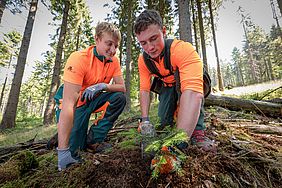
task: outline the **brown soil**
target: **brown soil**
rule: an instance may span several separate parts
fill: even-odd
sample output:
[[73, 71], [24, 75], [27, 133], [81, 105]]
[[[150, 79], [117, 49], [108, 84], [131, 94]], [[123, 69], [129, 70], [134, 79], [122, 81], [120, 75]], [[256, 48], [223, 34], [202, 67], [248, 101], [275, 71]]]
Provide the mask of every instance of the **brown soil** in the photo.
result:
[[[94, 154], [90, 152], [83, 152], [82, 155], [85, 160], [85, 163], [74, 165], [62, 172], [57, 171], [56, 163], [57, 159], [56, 152], [43, 149], [35, 152], [40, 165], [32, 169], [25, 173], [16, 173], [18, 164], [11, 159], [0, 165], [0, 187], [96, 187], [129, 187], [127, 188], [136, 187], [196, 187], [200, 188], [235, 187], [281, 187], [282, 181], [282, 157], [281, 153], [282, 137], [274, 134], [260, 134], [252, 132], [247, 128], [239, 125], [243, 123], [226, 122], [221, 120], [231, 115], [236, 116], [234, 112], [229, 114], [221, 113], [220, 109], [216, 109], [217, 116], [210, 112], [207, 117], [209, 123], [208, 134], [210, 138], [215, 140], [218, 144], [217, 153], [205, 152], [194, 146], [190, 146], [183, 151], [188, 157], [183, 167], [182, 175], [174, 173], [163, 175], [156, 179], [151, 179], [150, 160], [142, 160], [140, 149], [137, 147], [129, 149], [122, 149], [118, 147], [117, 143], [120, 139], [110, 140], [115, 143], [113, 149], [109, 152], [102, 154]], [[263, 117], [251, 116], [257, 120], [265, 120]]]

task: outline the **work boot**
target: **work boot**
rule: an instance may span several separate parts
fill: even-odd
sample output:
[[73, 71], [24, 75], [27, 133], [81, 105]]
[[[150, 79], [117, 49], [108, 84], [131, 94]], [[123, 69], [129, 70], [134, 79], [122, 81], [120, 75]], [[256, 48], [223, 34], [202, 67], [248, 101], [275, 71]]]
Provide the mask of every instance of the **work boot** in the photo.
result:
[[46, 146], [48, 150], [52, 150], [54, 148], [58, 147], [58, 133], [57, 133], [51, 137], [48, 141]]
[[101, 153], [105, 152], [113, 147], [112, 146], [110, 143], [102, 142], [101, 143], [89, 144], [87, 145], [87, 149], [88, 149], [94, 152], [95, 153]]
[[175, 146], [182, 151], [186, 149], [188, 147], [188, 143], [185, 141], [184, 141], [180, 142], [180, 143]]
[[191, 144], [194, 145], [195, 145], [201, 148], [205, 151], [210, 151], [215, 152], [216, 150], [216, 146], [213, 140], [211, 140], [205, 136], [205, 131], [203, 130], [194, 130], [194, 131], [191, 137]]

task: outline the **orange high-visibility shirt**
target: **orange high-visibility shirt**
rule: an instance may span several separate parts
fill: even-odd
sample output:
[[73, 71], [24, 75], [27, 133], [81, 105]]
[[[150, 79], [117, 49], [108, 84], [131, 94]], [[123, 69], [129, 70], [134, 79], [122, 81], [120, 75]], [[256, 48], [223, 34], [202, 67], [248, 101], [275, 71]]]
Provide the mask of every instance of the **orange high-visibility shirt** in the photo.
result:
[[[203, 64], [198, 54], [194, 48], [190, 43], [179, 40], [174, 40], [171, 46], [170, 51], [171, 64], [174, 72], [178, 67], [180, 75], [181, 93], [188, 89], [196, 92], [203, 93]], [[152, 76], [157, 77], [157, 75], [152, 74], [148, 69], [144, 61], [142, 53], [138, 59], [138, 64], [140, 79], [140, 91], [144, 90], [145, 91], [150, 91], [151, 80]], [[164, 62], [164, 56], [157, 61], [153, 61], [158, 69], [161, 75], [165, 76], [170, 74], [169, 70], [165, 69]], [[175, 83], [174, 74], [164, 78], [163, 81], [168, 84]]]
[[[120, 64], [118, 58], [114, 56], [112, 59], [112, 62], [104, 62], [98, 59], [94, 54], [94, 46], [90, 46], [84, 50], [80, 51], [73, 52], [68, 59], [66, 64], [64, 70], [63, 80], [71, 83], [81, 85], [82, 87], [80, 93], [81, 95], [85, 89], [90, 86], [99, 83], [109, 83], [113, 77], [122, 76]], [[77, 106], [82, 106], [85, 102], [78, 100]]]

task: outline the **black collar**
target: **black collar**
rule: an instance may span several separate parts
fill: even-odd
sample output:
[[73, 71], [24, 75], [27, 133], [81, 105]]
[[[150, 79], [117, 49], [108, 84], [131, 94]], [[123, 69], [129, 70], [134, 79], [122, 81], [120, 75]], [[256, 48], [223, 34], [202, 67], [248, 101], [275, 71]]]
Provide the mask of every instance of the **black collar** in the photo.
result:
[[[97, 51], [96, 47], [95, 45], [93, 52], [96, 57], [102, 62], [105, 62], [103, 61], [107, 58], [105, 56], [101, 55], [99, 55]], [[106, 63], [113, 62], [112, 59], [108, 59], [106, 62]]]

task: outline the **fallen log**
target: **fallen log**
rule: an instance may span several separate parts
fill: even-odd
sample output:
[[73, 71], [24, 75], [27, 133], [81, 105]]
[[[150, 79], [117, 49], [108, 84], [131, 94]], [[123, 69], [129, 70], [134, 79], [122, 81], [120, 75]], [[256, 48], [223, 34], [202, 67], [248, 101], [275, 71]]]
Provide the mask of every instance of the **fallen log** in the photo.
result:
[[31, 142], [21, 143], [14, 146], [2, 147], [0, 147], [0, 163], [4, 162], [10, 158], [11, 157], [24, 150], [37, 151], [41, 149], [46, 149], [46, 140], [40, 140], [42, 141], [35, 142]]
[[274, 134], [282, 136], [282, 127], [275, 126], [259, 125], [254, 125], [250, 126], [246, 126], [246, 128], [247, 128], [251, 131], [255, 133], [268, 134]]
[[278, 104], [274, 103], [251, 100], [241, 99], [223, 96], [218, 96], [210, 94], [205, 100], [205, 106], [219, 106], [232, 110], [244, 110], [249, 111], [256, 112], [265, 116], [277, 117], [281, 117], [282, 115], [282, 104]]

